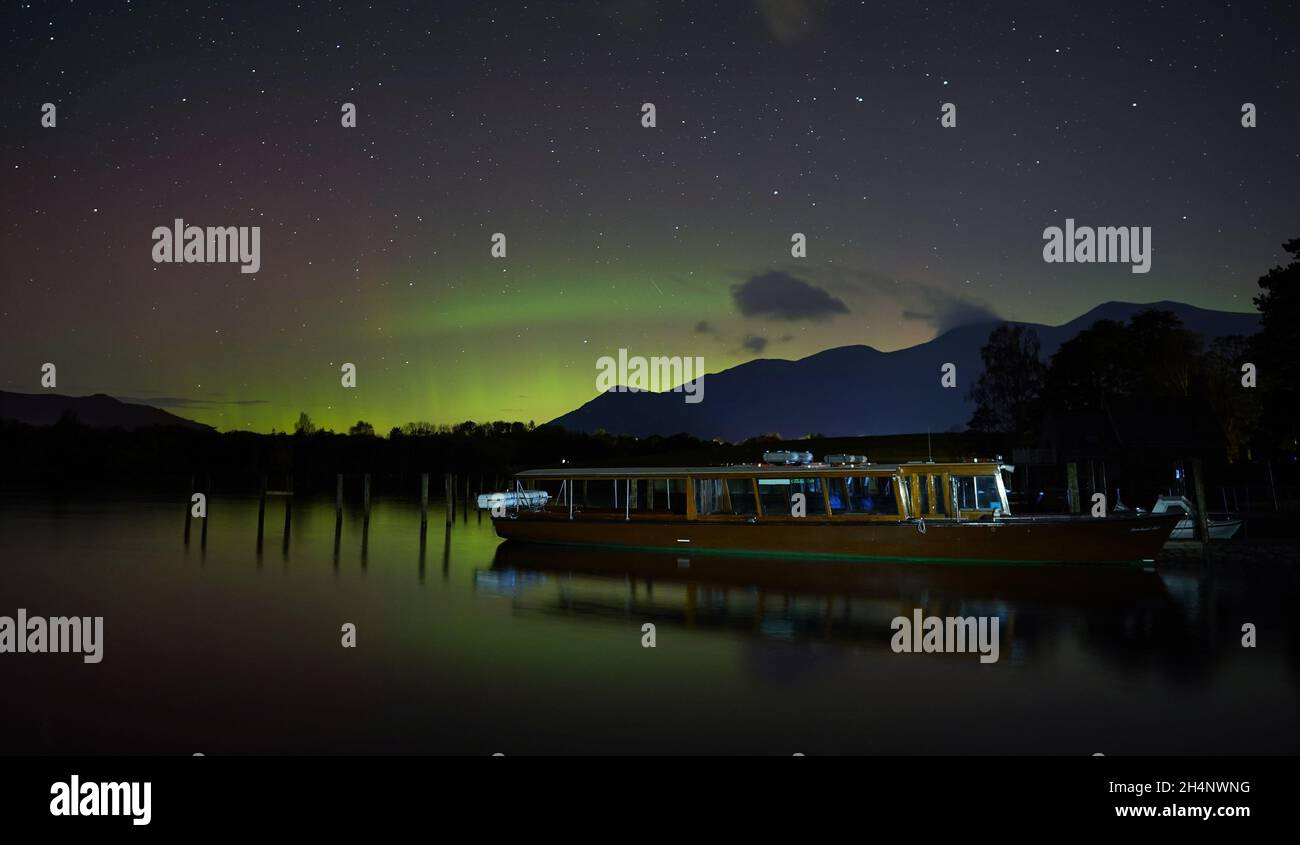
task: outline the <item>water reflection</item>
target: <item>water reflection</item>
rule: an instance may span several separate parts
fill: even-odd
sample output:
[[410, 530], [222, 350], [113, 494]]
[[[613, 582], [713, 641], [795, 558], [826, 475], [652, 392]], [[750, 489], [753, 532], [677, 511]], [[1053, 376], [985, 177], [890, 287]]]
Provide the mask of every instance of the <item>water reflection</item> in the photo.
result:
[[[0, 659], [0, 685], [23, 693], [4, 700], [0, 753], [262, 753], [273, 751], [371, 753], [791, 753], [1295, 753], [1298, 677], [1295, 576], [1289, 567], [1160, 570], [1086, 567], [981, 567], [856, 563], [652, 553], [501, 544], [488, 521], [458, 516], [449, 531], [440, 507], [422, 521], [418, 501], [375, 500], [372, 514], [358, 504], [293, 500], [287, 542], [280, 500], [260, 520], [258, 499], [208, 499], [208, 520], [184, 533], [176, 523], [181, 502], [7, 499], [0, 506], [0, 610], [105, 616], [106, 659], [96, 667], [57, 659]], [[891, 620], [916, 608], [935, 616], [998, 616], [1000, 662], [983, 666], [973, 654], [895, 655], [890, 647]], [[284, 565], [263, 567], [255, 545], [261, 521], [268, 550], [279, 545]], [[357, 624], [359, 647], [343, 650], [337, 634], [343, 621]], [[1240, 647], [1242, 622], [1259, 626], [1259, 649]], [[655, 650], [641, 648], [641, 627], [651, 621], [659, 631]]]
[[[1123, 671], [1143, 669], [1187, 681], [1212, 674], [1221, 660], [1236, 660], [1240, 653], [1214, 648], [1240, 636], [1241, 603], [1251, 591], [1248, 582], [1216, 582], [1211, 590], [1208, 574], [1109, 566], [1001, 566], [831, 562], [803, 559], [658, 553], [510, 543], [498, 545], [491, 569], [475, 572], [475, 589], [510, 597], [516, 614], [565, 618], [576, 622], [627, 619], [707, 631], [726, 631], [775, 640], [841, 643], [889, 653], [892, 620], [920, 608], [927, 617], [998, 616], [1003, 660], [1022, 662], [1037, 657], [1047, 660], [1077, 646]], [[1292, 663], [1297, 654], [1293, 628], [1289, 626]], [[1252, 601], [1250, 614], [1261, 617], [1259, 601]]]

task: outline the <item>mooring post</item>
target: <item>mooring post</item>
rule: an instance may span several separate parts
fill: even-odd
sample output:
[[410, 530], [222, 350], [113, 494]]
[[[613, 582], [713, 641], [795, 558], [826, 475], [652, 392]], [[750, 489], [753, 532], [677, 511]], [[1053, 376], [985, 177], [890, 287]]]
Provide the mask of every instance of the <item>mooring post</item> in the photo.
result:
[[463, 521], [467, 522], [470, 505], [470, 476], [468, 472], [465, 478], [464, 497]]
[[209, 523], [211, 500], [211, 487], [212, 489], [210, 474], [205, 478], [205, 509], [201, 527], [201, 548], [205, 549]]
[[193, 497], [195, 489], [195, 481], [194, 476], [190, 476], [189, 496], [185, 504], [186, 510], [185, 516], [184, 537], [184, 543], [187, 547], [190, 541], [191, 525], [191, 511], [193, 504]]
[[1081, 507], [1077, 467], [1077, 463], [1071, 462], [1067, 464], [1067, 482], [1070, 513], [1077, 514], [1081, 512]]
[[1206, 512], [1205, 492], [1203, 474], [1203, 464], [1201, 458], [1195, 458], [1192, 463], [1193, 467], [1196, 516], [1198, 529], [1203, 545], [1203, 558], [1208, 562], [1209, 552], [1209, 541], [1208, 516]]
[[421, 523], [422, 531], [427, 522], [428, 492], [428, 473], [426, 472], [421, 475], [420, 505], [421, 507]]
[[445, 523], [448, 528], [452, 525], [453, 515], [452, 477], [450, 473], [444, 473], [445, 520]]
[[336, 511], [340, 516], [343, 506], [343, 474], [339, 473], [336, 480]]
[[341, 538], [342, 516], [341, 511], [338, 511], [336, 518], [333, 549], [333, 566], [337, 572], [339, 562]]
[[371, 477], [369, 473], [364, 474], [364, 511], [366, 519], [369, 518], [371, 506]]
[[293, 479], [291, 474], [287, 479], [285, 502], [285, 508], [282, 547], [283, 552], [287, 553], [290, 540], [292, 506], [293, 496]]
[[260, 551], [263, 542], [264, 532], [264, 522], [267, 493], [267, 476], [262, 474], [260, 484], [260, 493], [258, 515], [257, 538], [257, 546]]

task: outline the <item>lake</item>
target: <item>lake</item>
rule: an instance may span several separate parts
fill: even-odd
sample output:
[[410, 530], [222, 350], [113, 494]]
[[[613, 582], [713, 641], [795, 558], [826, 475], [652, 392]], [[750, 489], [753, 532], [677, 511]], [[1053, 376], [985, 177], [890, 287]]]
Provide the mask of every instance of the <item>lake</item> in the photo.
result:
[[[1287, 564], [1230, 569], [899, 565], [582, 550], [501, 544], [487, 519], [472, 513], [445, 536], [443, 510], [432, 510], [422, 547], [418, 504], [378, 498], [366, 529], [360, 509], [345, 509], [337, 534], [333, 500], [295, 503], [289, 543], [283, 543], [284, 500], [269, 501], [263, 550], [256, 550], [257, 499], [212, 498], [205, 546], [197, 519], [184, 543], [185, 501], [24, 499], [10, 494], [0, 504], [0, 615], [104, 617], [103, 661], [88, 665], [76, 654], [0, 654], [0, 753], [71, 754], [797, 754], [1296, 754], [1300, 645], [1295, 622], [1296, 570]], [[1000, 659], [985, 665], [976, 654], [894, 653], [891, 620], [918, 610], [937, 616], [997, 616]], [[1244, 623], [1257, 626], [1258, 647], [1241, 646]], [[356, 648], [341, 647], [343, 624], [356, 625]], [[646, 623], [654, 624], [655, 648], [641, 645]]]

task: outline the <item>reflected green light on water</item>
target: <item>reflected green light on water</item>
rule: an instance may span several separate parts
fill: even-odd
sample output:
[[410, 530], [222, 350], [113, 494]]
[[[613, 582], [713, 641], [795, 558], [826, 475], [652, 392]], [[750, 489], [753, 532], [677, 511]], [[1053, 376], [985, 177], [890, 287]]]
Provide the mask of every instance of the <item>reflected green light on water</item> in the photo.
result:
[[[284, 500], [269, 500], [260, 554], [256, 544], [257, 501], [210, 499], [206, 543], [197, 520], [184, 543], [184, 503], [5, 501], [0, 513], [0, 614], [104, 615], [105, 661], [90, 667], [73, 655], [0, 655], [5, 696], [5, 753], [773, 753], [1296, 753], [1297, 642], [1291, 616], [1295, 581], [1280, 569], [1235, 574], [1082, 567], [949, 567], [667, 555], [502, 544], [474, 511], [445, 531], [443, 510], [431, 508], [422, 544], [418, 504], [376, 499], [367, 525], [360, 507], [347, 507], [338, 521], [332, 501], [295, 503], [287, 543], [283, 542]], [[890, 621], [917, 608], [938, 616], [998, 616], [1001, 634], [1000, 660], [984, 666], [974, 654], [894, 654]], [[1240, 648], [1241, 622], [1259, 626], [1260, 647]], [[341, 626], [357, 625], [357, 648], [341, 647]], [[646, 623], [655, 625], [656, 648], [641, 647]]]

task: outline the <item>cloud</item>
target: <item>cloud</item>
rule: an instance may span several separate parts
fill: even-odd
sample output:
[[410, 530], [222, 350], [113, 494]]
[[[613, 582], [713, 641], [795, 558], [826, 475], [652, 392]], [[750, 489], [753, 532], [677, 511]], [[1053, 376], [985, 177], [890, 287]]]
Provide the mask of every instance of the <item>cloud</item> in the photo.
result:
[[928, 298], [931, 307], [925, 310], [904, 309], [902, 316], [906, 320], [918, 321], [930, 323], [941, 334], [959, 326], [990, 322], [997, 322], [1001, 319], [993, 309], [984, 303], [944, 294], [936, 295], [934, 291], [924, 293], [923, 298]]
[[140, 398], [118, 397], [120, 401], [127, 403], [148, 405], [161, 408], [198, 408], [220, 406], [243, 406], [268, 404], [269, 400], [260, 399], [246, 400], [229, 400], [217, 401], [213, 400], [179, 397], [164, 397]]
[[743, 338], [742, 343], [743, 347], [747, 350], [754, 353], [762, 353], [768, 344], [767, 338], [756, 335], [748, 335]]
[[915, 281], [903, 281], [875, 271], [844, 268], [824, 268], [821, 274], [826, 277], [824, 283], [828, 289], [871, 297], [886, 297], [902, 305], [902, 319], [928, 323], [940, 334], [960, 326], [988, 322], [997, 322], [1002, 319], [989, 304], [981, 300], [963, 295], [930, 283]]
[[783, 271], [770, 271], [761, 275], [753, 276], [741, 284], [733, 285], [731, 290], [734, 301], [741, 314], [747, 317], [769, 317], [793, 321], [800, 320], [822, 321], [836, 314], [848, 314], [849, 309], [844, 302], [832, 296], [825, 290], [810, 284]]

